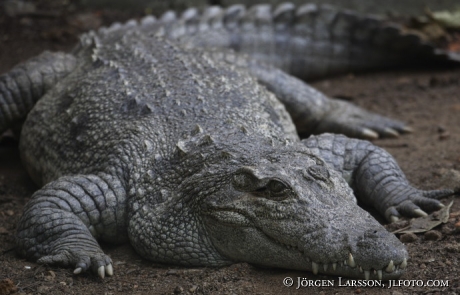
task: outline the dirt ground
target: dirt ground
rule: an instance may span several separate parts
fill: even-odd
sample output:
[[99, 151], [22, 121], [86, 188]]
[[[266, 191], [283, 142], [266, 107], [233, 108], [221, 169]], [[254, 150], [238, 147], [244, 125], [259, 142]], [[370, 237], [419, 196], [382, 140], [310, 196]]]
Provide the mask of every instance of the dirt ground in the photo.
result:
[[[209, 268], [187, 268], [156, 264], [141, 259], [129, 245], [117, 247], [103, 244], [103, 248], [114, 260], [115, 275], [102, 280], [90, 274], [73, 275], [71, 270], [32, 263], [17, 256], [14, 250], [14, 238], [15, 228], [23, 207], [37, 188], [26, 173], [20, 162], [17, 144], [13, 139], [5, 137], [0, 142], [0, 295], [16, 289], [17, 294], [306, 294], [460, 294], [460, 232], [454, 225], [460, 221], [460, 199], [454, 199], [450, 220], [427, 235], [419, 234], [415, 237], [406, 236], [405, 240], [411, 257], [404, 279], [404, 284], [435, 284], [439, 286], [401, 286], [388, 289], [388, 282], [385, 288], [349, 287], [340, 286], [337, 277], [315, 276], [310, 273], [276, 269], [261, 269], [242, 263], [217, 269]], [[311, 83], [329, 95], [346, 97], [355, 103], [368, 109], [410, 123], [416, 132], [395, 139], [376, 140], [375, 144], [385, 148], [396, 158], [409, 179], [415, 186], [426, 189], [439, 188], [447, 170], [453, 169], [460, 170], [460, 68], [449, 68], [398, 70], [360, 75], [350, 75]], [[0, 75], [18, 63], [45, 50], [69, 50], [75, 43], [77, 34], [86, 29], [137, 15], [117, 12], [99, 11], [84, 13], [73, 7], [56, 5], [50, 14], [46, 10], [8, 17], [0, 10]], [[334, 280], [334, 286], [296, 288], [298, 277], [313, 280]], [[294, 286], [289, 288], [282, 285], [285, 277], [294, 278]], [[445, 205], [451, 198], [442, 200]]]

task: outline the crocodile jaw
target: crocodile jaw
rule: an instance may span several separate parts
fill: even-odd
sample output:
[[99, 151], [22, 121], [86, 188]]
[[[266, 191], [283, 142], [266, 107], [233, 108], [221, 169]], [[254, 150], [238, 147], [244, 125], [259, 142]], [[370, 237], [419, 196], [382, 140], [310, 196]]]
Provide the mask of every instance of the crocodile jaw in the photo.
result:
[[[363, 255], [356, 249], [357, 252], [353, 255], [350, 251], [347, 255], [343, 255], [343, 259], [333, 261], [321, 262], [318, 258], [306, 253], [305, 250], [294, 245], [284, 244], [272, 239], [279, 247], [283, 247], [292, 252], [298, 252], [302, 256], [298, 258], [303, 260], [304, 265], [294, 269], [302, 270], [306, 270], [310, 271], [314, 274], [323, 274], [339, 276], [343, 276], [368, 280], [370, 279], [383, 280], [397, 279], [403, 274], [404, 274], [407, 267], [408, 254], [403, 244], [396, 239], [396, 245], [389, 250], [394, 256], [394, 260], [390, 259], [387, 264], [382, 267], [382, 263], [376, 261], [375, 265], [371, 260], [370, 264], [376, 267], [369, 266], [369, 262], [366, 266], [359, 264], [359, 257]], [[389, 232], [389, 238], [391, 239], [390, 234]]]
[[[262, 266], [275, 267], [305, 271], [309, 271], [315, 274], [322, 274], [363, 279], [373, 279], [384, 280], [397, 279], [404, 273], [407, 266], [408, 254], [403, 244], [390, 233], [384, 237], [385, 241], [373, 241], [369, 242], [386, 243], [377, 251], [387, 251], [383, 255], [373, 258], [366, 257], [357, 245], [344, 244], [341, 248], [340, 253], [331, 253], [331, 258], [327, 260], [315, 254], [315, 250], [312, 250], [310, 243], [300, 243], [305, 246], [299, 246], [292, 243], [282, 242], [265, 234], [263, 231], [250, 226], [222, 226], [213, 218], [209, 218], [207, 228], [214, 246], [224, 257], [237, 262], [246, 262]], [[234, 243], [228, 240], [222, 239], [222, 237], [238, 238], [241, 243]], [[219, 235], [213, 234], [219, 231]], [[214, 239], [217, 235], [220, 239]], [[324, 249], [328, 248], [325, 243]], [[351, 253], [348, 249], [353, 249]]]
[[325, 205], [321, 202], [308, 202], [303, 199], [292, 200], [283, 204], [255, 198], [248, 194], [235, 200], [207, 211], [203, 220], [212, 243], [222, 256], [234, 261], [242, 261], [258, 265], [310, 271], [315, 273], [366, 279], [381, 279], [386, 280], [400, 277], [404, 272], [407, 265], [408, 255], [406, 248], [394, 235], [390, 233], [369, 214], [354, 202], [340, 195], [326, 197], [337, 202], [337, 206]]

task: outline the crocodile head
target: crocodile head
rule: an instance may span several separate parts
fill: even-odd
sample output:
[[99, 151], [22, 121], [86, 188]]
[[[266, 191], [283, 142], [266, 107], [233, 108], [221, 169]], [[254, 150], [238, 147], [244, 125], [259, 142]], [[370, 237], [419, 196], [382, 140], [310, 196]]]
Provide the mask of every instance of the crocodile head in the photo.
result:
[[302, 148], [296, 151], [278, 151], [253, 159], [251, 165], [243, 165], [236, 169], [228, 176], [225, 188], [205, 200], [202, 210], [205, 225], [213, 244], [221, 254], [235, 261], [243, 261], [258, 265], [295, 269], [342, 276], [362, 278], [388, 279], [400, 276], [406, 267], [408, 254], [403, 244], [383, 227], [367, 212], [359, 207], [351, 189], [341, 175], [332, 169], [322, 160]]
[[[144, 210], [145, 214], [140, 218], [143, 229], [148, 219], [151, 229], [132, 234], [133, 244], [143, 256], [158, 261], [197, 265], [221, 265], [236, 262], [246, 262], [257, 265], [309, 271], [340, 276], [377, 279], [390, 279], [400, 277], [407, 264], [408, 254], [403, 244], [383, 227], [367, 212], [358, 206], [352, 190], [342, 176], [300, 143], [274, 148], [249, 148], [245, 151], [241, 145], [230, 151], [218, 147], [211, 152], [199, 151], [199, 156], [187, 157], [175, 169], [189, 173], [181, 183], [177, 185], [163, 203]], [[138, 241], [144, 236], [146, 241]]]

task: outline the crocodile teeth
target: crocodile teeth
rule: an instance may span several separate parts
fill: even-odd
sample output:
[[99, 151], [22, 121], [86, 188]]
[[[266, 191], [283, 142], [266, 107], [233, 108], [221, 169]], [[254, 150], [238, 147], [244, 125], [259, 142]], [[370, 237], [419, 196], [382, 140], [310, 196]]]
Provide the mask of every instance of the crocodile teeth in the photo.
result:
[[349, 253], [348, 264], [348, 265], [353, 268], [357, 265], [356, 264], [353, 257], [351, 253]]
[[336, 271], [337, 265], [337, 263], [332, 263], [332, 267], [334, 271]]
[[328, 264], [324, 264], [323, 267], [324, 271], [326, 272], [328, 268]]
[[318, 274], [318, 268], [319, 268], [317, 263], [313, 262], [312, 263], [312, 270], [313, 274], [316, 274], [314, 275]]
[[361, 266], [360, 265], [359, 270], [362, 274], [363, 272], [363, 270]]
[[390, 273], [394, 271], [395, 269], [394, 264], [392, 259], [385, 270], [386, 272]]
[[400, 265], [400, 268], [403, 269], [405, 269], [407, 266], [407, 261], [405, 257], [403, 261]]
[[382, 280], [382, 274], [383, 276], [382, 271], [383, 270], [379, 270], [377, 271], [378, 279], [381, 280]]
[[364, 274], [365, 280], [369, 280], [370, 276], [370, 271], [368, 270], [364, 270]]

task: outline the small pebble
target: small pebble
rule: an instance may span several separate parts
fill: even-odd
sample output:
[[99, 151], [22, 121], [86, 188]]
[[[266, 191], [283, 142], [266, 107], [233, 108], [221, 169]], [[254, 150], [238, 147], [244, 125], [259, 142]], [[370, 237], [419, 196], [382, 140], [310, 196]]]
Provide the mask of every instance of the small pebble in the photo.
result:
[[49, 294], [49, 291], [50, 287], [44, 285], [40, 285], [42, 286], [37, 287], [37, 292], [40, 293], [45, 294]]
[[451, 212], [449, 216], [451, 217], [449, 218], [453, 218], [460, 217], [460, 211], [455, 211], [457, 212]]
[[440, 134], [439, 137], [440, 140], [445, 140], [449, 138], [450, 137], [450, 133], [448, 132], [444, 132]]
[[188, 290], [192, 293], [194, 293], [198, 288], [198, 286], [194, 285]]
[[431, 230], [426, 232], [425, 232], [424, 236], [425, 240], [429, 240], [434, 241], [440, 240], [442, 237], [442, 233], [436, 230]]
[[180, 286], [176, 286], [176, 288], [174, 290], [174, 294], [181, 294], [182, 293], [184, 289]]
[[441, 229], [441, 233], [444, 235], [451, 235], [457, 232], [457, 230], [454, 224], [454, 221], [450, 221], [449, 219], [449, 223], [443, 224], [442, 228]]
[[445, 244], [445, 248], [447, 252], [454, 253], [460, 253], [460, 244], [458, 243], [450, 243], [446, 245]]
[[454, 225], [457, 230], [460, 230], [460, 221], [456, 223], [454, 224], [456, 225]]
[[406, 243], [411, 243], [418, 240], [418, 237], [413, 233], [407, 233], [402, 235], [401, 234], [400, 240], [401, 242]]
[[453, 169], [441, 169], [439, 172], [441, 173], [441, 177], [439, 182], [438, 185], [439, 187], [448, 188], [452, 189], [456, 191], [460, 191], [460, 171]]
[[176, 275], [178, 273], [176, 269], [171, 269], [167, 271], [166, 274], [169, 275]]
[[138, 269], [134, 268], [132, 269], [128, 269], [130, 270], [126, 271], [125, 275], [127, 275], [134, 272], [138, 271]]

